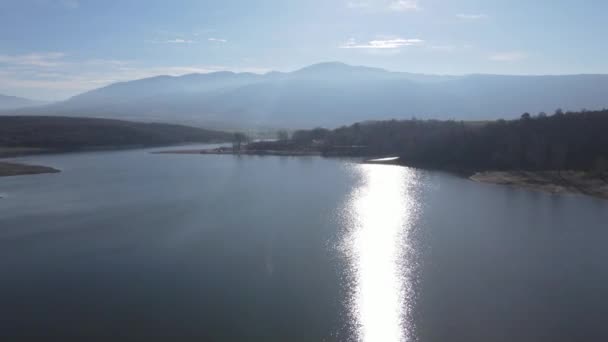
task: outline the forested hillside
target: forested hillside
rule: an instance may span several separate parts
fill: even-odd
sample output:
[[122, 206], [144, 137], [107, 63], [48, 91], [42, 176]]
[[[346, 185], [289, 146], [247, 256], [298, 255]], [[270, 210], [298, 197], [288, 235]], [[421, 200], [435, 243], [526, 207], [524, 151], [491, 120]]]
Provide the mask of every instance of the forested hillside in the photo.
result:
[[229, 140], [231, 135], [227, 133], [185, 126], [155, 123], [142, 123], [117, 120], [84, 118], [20, 116], [0, 116], [0, 147], [30, 147], [50, 149], [73, 149], [97, 147], [116, 147], [136, 145], [146, 146], [192, 142], [202, 142], [225, 141]]
[[[575, 112], [563, 112], [559, 110], [549, 116], [543, 113], [533, 116], [525, 112], [520, 119], [507, 121], [477, 122], [423, 120], [383, 121], [360, 123], [332, 130], [321, 129], [297, 131], [293, 134], [292, 141], [300, 146], [322, 141], [322, 148], [327, 153], [338, 153], [342, 150], [351, 152], [358, 152], [370, 155], [398, 155], [407, 163], [446, 168], [475, 170], [476, 169], [497, 169], [558, 170], [562, 169], [608, 171], [608, 110]], [[361, 149], [342, 149], [348, 146], [355, 146]]]

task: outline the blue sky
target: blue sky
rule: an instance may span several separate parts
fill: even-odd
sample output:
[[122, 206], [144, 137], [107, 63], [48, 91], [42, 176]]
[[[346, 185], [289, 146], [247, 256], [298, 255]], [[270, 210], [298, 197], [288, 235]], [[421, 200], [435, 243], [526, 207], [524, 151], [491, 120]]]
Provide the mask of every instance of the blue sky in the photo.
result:
[[492, 73], [499, 74], [545, 74], [608, 73], [608, 27], [605, 16], [608, 11], [608, 0], [575, 1], [569, 0], [282, 0], [216, 1], [188, 0], [176, 1], [137, 0], [0, 0], [0, 93], [49, 100], [58, 100], [114, 82], [162, 74], [176, 75], [219, 70], [264, 72], [270, 70], [290, 71], [317, 62], [340, 61], [352, 64], [374, 66], [399, 71], [440, 74]]

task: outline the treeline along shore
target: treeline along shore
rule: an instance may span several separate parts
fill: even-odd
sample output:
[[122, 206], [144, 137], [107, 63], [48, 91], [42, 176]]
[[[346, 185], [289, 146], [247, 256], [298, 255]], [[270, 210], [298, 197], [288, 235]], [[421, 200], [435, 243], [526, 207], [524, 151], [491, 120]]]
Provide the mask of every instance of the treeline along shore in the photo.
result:
[[[445, 170], [465, 175], [476, 181], [519, 186], [553, 192], [575, 192], [608, 198], [608, 110], [571, 112], [558, 110], [550, 115], [543, 113], [533, 115], [525, 113], [515, 120], [480, 121], [396, 120], [362, 122], [334, 129], [317, 128], [278, 133], [278, 139], [270, 141], [252, 141], [243, 133], [228, 133], [178, 125], [151, 123], [140, 123], [117, 120], [60, 117], [0, 116], [0, 158], [22, 154], [168, 145], [195, 142], [203, 143], [231, 141], [233, 146], [206, 150], [181, 150], [174, 153], [239, 154], [294, 156], [324, 155], [340, 157], [344, 156], [366, 158], [395, 157], [386, 162], [410, 166]], [[14, 163], [4, 163], [0, 176], [26, 173]], [[37, 169], [44, 173], [52, 170]]]
[[294, 131], [288, 139], [283, 133], [283, 138], [276, 141], [253, 142], [247, 145], [246, 149], [281, 151], [318, 151], [325, 156], [358, 156], [365, 157], [398, 156], [399, 158], [390, 162], [411, 166], [446, 170], [459, 173], [478, 181], [521, 186], [555, 192], [577, 192], [608, 198], [608, 110], [571, 112], [558, 110], [550, 115], [543, 113], [532, 115], [524, 112], [519, 119], [480, 122], [424, 120], [397, 120], [361, 122], [331, 130], [322, 128]]

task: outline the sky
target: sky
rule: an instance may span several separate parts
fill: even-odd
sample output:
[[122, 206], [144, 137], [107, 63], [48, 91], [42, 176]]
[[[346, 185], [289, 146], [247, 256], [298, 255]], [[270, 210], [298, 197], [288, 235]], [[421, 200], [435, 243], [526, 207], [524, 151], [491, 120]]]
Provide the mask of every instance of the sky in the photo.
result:
[[291, 71], [315, 63], [333, 61], [384, 68], [389, 70], [434, 74], [559, 74], [608, 73], [608, 27], [605, 16], [608, 11], [608, 1], [602, 0], [281, 0], [214, 1], [194, 0], [0, 0], [0, 93], [44, 100], [59, 100], [115, 82], [160, 75], [174, 75], [225, 70], [263, 73], [270, 70]]

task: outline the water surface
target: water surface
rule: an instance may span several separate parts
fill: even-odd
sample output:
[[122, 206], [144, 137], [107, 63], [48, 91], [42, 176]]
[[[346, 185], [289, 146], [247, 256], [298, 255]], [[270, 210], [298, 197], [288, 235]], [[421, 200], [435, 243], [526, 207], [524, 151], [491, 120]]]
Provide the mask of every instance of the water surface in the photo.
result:
[[535, 341], [607, 340], [608, 330], [603, 322], [608, 313], [608, 248], [608, 202], [577, 195], [560, 196], [472, 182], [447, 174], [387, 165], [363, 165], [344, 160], [309, 157], [157, 155], [140, 150], [37, 156], [20, 160], [60, 168], [61, 174], [0, 178], [0, 233], [0, 334], [3, 340], [40, 336], [78, 339], [93, 336], [120, 341], [144, 340], [243, 341]]

